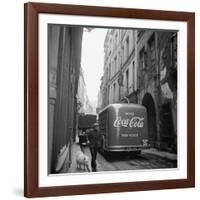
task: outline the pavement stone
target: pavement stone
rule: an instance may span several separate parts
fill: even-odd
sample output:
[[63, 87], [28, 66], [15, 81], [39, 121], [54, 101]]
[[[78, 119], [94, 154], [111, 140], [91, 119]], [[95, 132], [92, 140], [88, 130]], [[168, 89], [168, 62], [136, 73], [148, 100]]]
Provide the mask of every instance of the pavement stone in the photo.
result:
[[154, 148], [149, 148], [151, 149], [146, 149], [142, 151], [145, 153], [147, 153], [162, 157], [163, 158], [169, 159], [170, 160], [174, 160], [172, 161], [177, 160], [177, 154], [171, 153], [164, 151], [160, 151]]
[[[79, 151], [81, 151], [80, 145], [76, 142], [71, 145], [71, 155], [72, 161], [70, 167], [71, 168], [67, 168], [63, 167], [68, 170], [63, 171], [63, 173], [81, 173], [88, 172], [87, 170], [79, 169], [77, 168], [76, 161], [76, 153]], [[161, 151], [154, 148], [149, 148], [151, 149], [146, 149], [142, 151], [142, 153], [149, 154], [161, 157], [172, 161], [176, 161], [177, 159], [177, 154], [171, 153], [165, 151]], [[88, 156], [89, 162], [89, 169], [91, 173], [91, 165], [90, 167], [91, 160], [91, 156], [89, 151], [86, 147], [81, 150]], [[97, 159], [97, 171], [101, 171], [103, 170], [101, 164], [102, 166], [102, 163], [100, 164]]]

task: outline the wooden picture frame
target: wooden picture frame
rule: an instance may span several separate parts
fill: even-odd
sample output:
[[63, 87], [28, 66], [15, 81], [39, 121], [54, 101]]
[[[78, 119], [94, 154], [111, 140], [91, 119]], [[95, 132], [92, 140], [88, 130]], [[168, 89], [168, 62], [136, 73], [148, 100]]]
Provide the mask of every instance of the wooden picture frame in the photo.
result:
[[[189, 187], [194, 187], [195, 183], [195, 14], [187, 12], [162, 11], [156, 10], [133, 9], [125, 8], [116, 8], [100, 7], [76, 5], [49, 4], [41, 3], [26, 3], [24, 9], [25, 9], [24, 24], [24, 47], [25, 51], [24, 60], [24, 196], [29, 197], [58, 196], [59, 195], [75, 195], [101, 193], [120, 192], [150, 190], [165, 189]], [[53, 186], [41, 187], [39, 185], [39, 133], [39, 103], [38, 99], [39, 91], [39, 56], [38, 52], [39, 44], [39, 38], [38, 34], [39, 28], [39, 14], [46, 14], [77, 15], [81, 16], [122, 18], [129, 19], [134, 19], [157, 20], [164, 21], [187, 22], [187, 156], [187, 177], [178, 179], [164, 180], [135, 181], [118, 183], [114, 182], [113, 183], [93, 184]]]

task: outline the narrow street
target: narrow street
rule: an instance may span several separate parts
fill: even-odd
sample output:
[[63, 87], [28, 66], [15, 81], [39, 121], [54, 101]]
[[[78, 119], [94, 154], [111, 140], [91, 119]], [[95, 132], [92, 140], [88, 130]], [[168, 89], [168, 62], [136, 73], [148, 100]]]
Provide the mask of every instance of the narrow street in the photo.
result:
[[[74, 27], [51, 25], [48, 30], [49, 38], [49, 68], [50, 74], [48, 131], [48, 169], [49, 173], [61, 173], [59, 172], [71, 173], [82, 172], [80, 162], [86, 169], [91, 171], [91, 155], [88, 145], [81, 149], [87, 156], [82, 155], [82, 163], [77, 159], [80, 148], [79, 144], [96, 144], [97, 139], [102, 152], [107, 150], [116, 151], [105, 155], [97, 153], [97, 171], [112, 171], [146, 169], [156, 169], [177, 168], [177, 112], [177, 31], [147, 30], [133, 29], [86, 27]], [[151, 147], [151, 149], [143, 150], [139, 155], [133, 152], [118, 152], [125, 150], [137, 150]], [[79, 143], [71, 143], [76, 140], [76, 136], [80, 139]], [[88, 161], [89, 166], [86, 165]]]
[[[177, 166], [177, 162], [176, 158], [172, 159], [158, 155], [152, 153], [151, 150], [144, 150], [144, 151], [137, 155], [132, 152], [114, 152], [107, 155], [102, 155], [99, 153], [97, 153], [97, 171], [112, 171], [127, 170], [148, 169], [176, 168]], [[90, 163], [91, 157], [89, 147], [86, 146], [82, 149], [89, 159], [89, 166], [91, 172], [91, 168]], [[84, 172], [84, 171], [77, 169], [75, 164], [72, 168], [74, 168], [72, 172]], [[73, 144], [77, 146], [76, 147], [74, 151], [78, 151], [76, 150], [81, 148], [78, 144]], [[75, 160], [72, 160], [73, 163], [75, 163]], [[75, 158], [75, 156], [72, 157]]]

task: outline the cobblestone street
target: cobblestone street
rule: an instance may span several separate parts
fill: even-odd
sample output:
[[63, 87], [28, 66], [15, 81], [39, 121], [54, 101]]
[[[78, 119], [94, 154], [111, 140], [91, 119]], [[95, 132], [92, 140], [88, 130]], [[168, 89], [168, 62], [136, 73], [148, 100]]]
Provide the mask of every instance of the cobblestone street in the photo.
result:
[[[176, 168], [177, 166], [177, 158], [176, 154], [173, 154], [165, 152], [161, 152], [157, 150], [153, 149], [149, 149], [141, 152], [142, 153], [137, 155], [132, 152], [119, 152], [111, 153], [107, 155], [101, 155], [99, 152], [97, 155], [97, 171], [110, 171], [127, 170], [148, 169], [153, 169], [172, 168]], [[80, 150], [80, 146], [76, 143], [72, 145], [72, 163], [70, 168], [68, 172], [71, 173], [79, 173], [86, 172], [86, 171], [78, 169], [77, 169], [76, 165], [75, 156], [76, 152]], [[89, 166], [91, 172], [91, 168], [90, 164], [91, 156], [90, 152], [89, 147], [85, 146], [83, 149], [84, 153], [88, 156], [89, 160]]]

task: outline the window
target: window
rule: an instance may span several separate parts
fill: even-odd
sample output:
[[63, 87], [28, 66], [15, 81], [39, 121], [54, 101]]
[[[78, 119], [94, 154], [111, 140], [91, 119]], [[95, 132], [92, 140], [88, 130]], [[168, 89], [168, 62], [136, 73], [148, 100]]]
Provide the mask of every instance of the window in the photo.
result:
[[108, 68], [106, 68], [106, 72], [105, 76], [106, 78], [106, 82], [107, 82], [109, 78], [108, 75], [109, 75], [108, 72]]
[[140, 52], [139, 55], [139, 66], [141, 70], [144, 69], [145, 69], [145, 52], [144, 47], [143, 47]]
[[146, 69], [146, 64], [145, 60], [146, 54], [144, 48], [144, 47], [140, 50], [139, 57], [139, 67], [137, 71], [138, 75], [137, 73], [138, 78], [137, 85], [138, 88], [141, 89], [144, 87], [144, 77], [143, 73]]
[[177, 33], [173, 33], [175, 34], [172, 34], [171, 39], [171, 51], [172, 63], [174, 68], [177, 69]]
[[120, 56], [120, 52], [119, 50], [118, 54], [117, 67], [118, 67], [117, 70], [117, 72], [120, 68], [121, 67], [120, 58], [121, 54]]
[[111, 53], [112, 49], [112, 39], [111, 37], [109, 44], [109, 56], [111, 56], [111, 55], [112, 51]]
[[126, 40], [126, 59], [128, 59], [129, 55], [129, 37], [127, 37]]
[[111, 94], [110, 90], [110, 86], [108, 86], [108, 105], [110, 102], [110, 92]]
[[114, 72], [114, 68], [113, 61], [111, 61], [111, 79], [113, 76]]
[[137, 33], [137, 41], [139, 41], [142, 36], [143, 35], [145, 31], [143, 30], [138, 30]]
[[106, 105], [109, 104], [109, 88], [110, 87], [106, 88], [106, 101], [105, 99]]
[[114, 61], [114, 69], [115, 69], [114, 71], [116, 74], [117, 70], [117, 56], [115, 56]]
[[118, 35], [116, 31], [115, 38], [115, 48], [117, 46], [118, 40]]
[[133, 88], [134, 90], [135, 80], [135, 63], [134, 60], [132, 64], [133, 75], [132, 82], [133, 80], [132, 86], [133, 84]]
[[129, 91], [129, 70], [127, 70], [126, 73], [126, 95], [128, 95]]
[[122, 64], [123, 66], [124, 58], [124, 46], [122, 46], [122, 50], [121, 54], [122, 58], [121, 56], [122, 60]]
[[156, 58], [155, 43], [155, 36], [153, 35], [150, 39], [148, 43], [149, 47], [149, 51], [150, 61], [150, 65], [151, 67], [155, 67], [156, 62]]
[[111, 63], [109, 63], [109, 80], [111, 77]]
[[118, 90], [117, 95], [117, 101], [119, 101], [121, 97], [119, 96], [121, 95], [120, 92], [121, 87], [119, 83], [119, 81], [117, 85]]
[[113, 102], [115, 102], [116, 90], [116, 84], [114, 82], [113, 87]]

